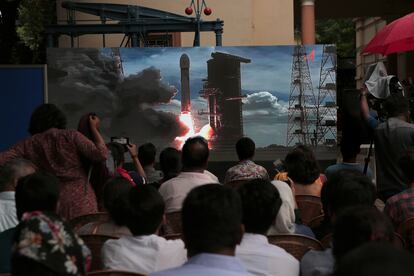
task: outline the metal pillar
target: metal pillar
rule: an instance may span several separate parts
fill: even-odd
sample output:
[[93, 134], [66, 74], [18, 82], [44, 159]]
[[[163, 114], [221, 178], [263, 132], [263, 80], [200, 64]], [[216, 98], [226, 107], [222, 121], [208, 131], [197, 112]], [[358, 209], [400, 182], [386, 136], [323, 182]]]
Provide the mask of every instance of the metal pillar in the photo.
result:
[[194, 0], [192, 0], [190, 6], [193, 6], [195, 10], [196, 20], [196, 24], [195, 35], [194, 39], [193, 46], [198, 47], [200, 46], [200, 39], [201, 21], [201, 14], [204, 7], [206, 7], [205, 1], [203, 0], [201, 0], [201, 2], [200, 4], [200, 0], [196, 0], [196, 4]]
[[139, 41], [138, 34], [136, 33], [132, 33], [131, 36], [131, 46], [134, 47], [139, 47]]
[[222, 37], [223, 31], [222, 29], [220, 30], [215, 30], [216, 40], [216, 46], [222, 46]]

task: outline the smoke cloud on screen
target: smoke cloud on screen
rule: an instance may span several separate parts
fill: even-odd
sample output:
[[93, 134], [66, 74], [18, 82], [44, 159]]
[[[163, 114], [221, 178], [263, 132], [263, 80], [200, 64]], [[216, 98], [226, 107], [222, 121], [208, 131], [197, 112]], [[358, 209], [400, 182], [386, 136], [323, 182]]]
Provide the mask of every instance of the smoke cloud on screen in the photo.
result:
[[157, 105], [169, 103], [176, 93], [176, 89], [163, 82], [160, 71], [153, 67], [147, 68], [136, 74], [130, 75], [125, 78], [120, 79], [114, 60], [109, 56], [104, 55], [97, 49], [76, 49], [76, 51], [53, 49], [48, 52], [49, 92], [49, 102], [54, 103], [63, 109], [68, 118], [69, 127], [76, 128], [79, 119], [84, 113], [95, 112], [102, 118], [102, 132], [108, 138], [112, 136], [128, 136], [136, 143], [142, 143], [149, 140], [161, 143], [167, 143], [186, 132], [187, 128], [180, 123], [176, 114], [156, 110]]

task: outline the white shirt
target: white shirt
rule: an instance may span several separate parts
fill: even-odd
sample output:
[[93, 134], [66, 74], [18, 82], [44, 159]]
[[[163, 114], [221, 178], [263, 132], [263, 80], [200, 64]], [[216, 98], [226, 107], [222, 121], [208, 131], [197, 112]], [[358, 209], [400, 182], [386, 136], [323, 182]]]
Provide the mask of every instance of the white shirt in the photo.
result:
[[211, 173], [205, 170], [204, 173], [192, 172], [181, 172], [178, 176], [171, 179], [163, 183], [160, 188], [159, 191], [164, 200], [166, 207], [165, 213], [169, 213], [179, 211], [181, 210], [183, 201], [187, 195], [193, 188], [206, 184], [215, 183], [219, 183], [218, 178]]
[[0, 195], [0, 232], [2, 232], [10, 228], [15, 227], [18, 223], [16, 212], [15, 201], [15, 192], [13, 191], [10, 191], [6, 192], [1, 192]]
[[278, 213], [274, 224], [270, 228], [267, 234], [269, 235], [284, 234], [291, 234], [295, 233], [295, 213], [294, 211], [296, 203], [292, 190], [288, 184], [284, 182], [277, 180], [270, 182], [277, 188], [280, 195], [281, 201], [282, 199], [282, 204]]
[[268, 243], [266, 236], [255, 234], [245, 233], [241, 243], [236, 249], [236, 256], [243, 262], [249, 273], [256, 275], [288, 276], [299, 276], [299, 262], [291, 255], [281, 248], [277, 246]]
[[147, 274], [179, 266], [185, 263], [187, 259], [187, 253], [182, 240], [167, 240], [162, 237], [155, 235], [147, 235], [149, 236], [122, 237], [117, 240], [109, 240], [105, 242], [102, 248], [102, 260], [104, 268], [108, 269], [123, 270]]

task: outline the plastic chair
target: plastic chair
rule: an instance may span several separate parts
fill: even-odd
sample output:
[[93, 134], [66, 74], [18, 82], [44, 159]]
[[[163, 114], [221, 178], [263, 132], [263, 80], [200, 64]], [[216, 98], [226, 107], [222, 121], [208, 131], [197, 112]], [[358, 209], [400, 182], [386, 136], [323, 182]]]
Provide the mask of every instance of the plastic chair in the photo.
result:
[[399, 249], [405, 249], [406, 247], [406, 243], [402, 236], [399, 234], [395, 232], [394, 231], [394, 236], [393, 245]]
[[97, 222], [97, 221], [101, 222], [105, 222], [110, 220], [109, 214], [105, 212], [97, 212], [99, 213], [94, 213], [80, 216], [73, 219], [69, 221], [69, 224], [75, 232], [80, 228], [85, 225], [92, 222]]
[[86, 275], [90, 276], [145, 276], [145, 274], [136, 273], [132, 272], [116, 270], [101, 270], [97, 271], [91, 272]]
[[84, 242], [89, 249], [90, 249], [92, 256], [91, 271], [99, 270], [103, 268], [101, 257], [101, 250], [104, 243], [109, 239], [117, 239], [119, 238], [115, 236], [103, 235], [96, 234], [92, 234], [90, 235], [80, 235], [80, 237]]
[[176, 211], [178, 212], [167, 213], [166, 216], [167, 223], [164, 226], [164, 233], [165, 235], [180, 234], [182, 233], [182, 226], [181, 211]]
[[287, 234], [276, 235], [268, 236], [269, 243], [276, 245], [284, 249], [293, 256], [300, 261], [306, 252], [312, 249], [320, 251], [324, 249], [322, 245], [318, 240], [303, 235]]
[[405, 245], [406, 249], [407, 249], [413, 253], [414, 253], [414, 217], [411, 217], [402, 222], [397, 228], [397, 233], [401, 236], [404, 241], [405, 239]]
[[182, 235], [181, 233], [179, 234], [170, 234], [163, 236], [165, 239], [170, 240], [182, 239]]
[[300, 211], [300, 217], [303, 223], [307, 225], [314, 219], [319, 216], [323, 214], [322, 204], [321, 201], [320, 197], [308, 195], [296, 195], [295, 197], [298, 208]]
[[318, 228], [320, 225], [321, 227], [321, 225], [325, 218], [325, 217], [323, 214], [318, 216], [313, 218], [313, 219], [309, 221], [307, 225], [312, 229]]
[[334, 234], [330, 233], [326, 235], [320, 240], [320, 241], [324, 249], [330, 248], [332, 247], [332, 243], [333, 235]]

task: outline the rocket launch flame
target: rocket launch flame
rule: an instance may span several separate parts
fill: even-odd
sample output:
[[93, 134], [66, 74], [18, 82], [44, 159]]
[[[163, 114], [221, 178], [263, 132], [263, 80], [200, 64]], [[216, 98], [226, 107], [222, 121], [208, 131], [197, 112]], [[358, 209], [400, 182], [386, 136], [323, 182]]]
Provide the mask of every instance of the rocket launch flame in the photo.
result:
[[176, 142], [178, 148], [181, 149], [186, 140], [191, 137], [197, 136], [201, 136], [206, 139], [209, 143], [209, 148], [211, 149], [212, 148], [211, 141], [210, 141], [214, 134], [213, 130], [209, 124], [204, 125], [200, 130], [199, 132], [195, 132], [194, 122], [192, 117], [191, 112], [182, 112], [179, 117], [180, 122], [188, 127], [188, 129], [187, 133], [182, 136], [176, 137], [175, 140], [175, 144]]

